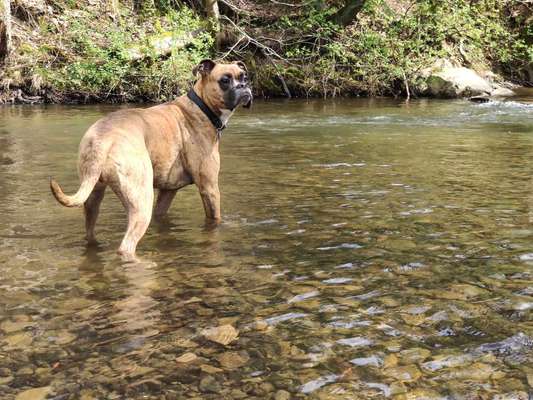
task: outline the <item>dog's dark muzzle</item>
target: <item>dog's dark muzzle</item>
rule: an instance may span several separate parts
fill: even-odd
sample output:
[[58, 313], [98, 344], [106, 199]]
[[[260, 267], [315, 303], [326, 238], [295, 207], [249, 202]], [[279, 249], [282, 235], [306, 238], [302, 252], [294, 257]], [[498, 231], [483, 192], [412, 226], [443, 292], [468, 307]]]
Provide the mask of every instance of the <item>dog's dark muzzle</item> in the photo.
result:
[[233, 89], [226, 92], [224, 98], [226, 107], [232, 110], [236, 108], [237, 106], [242, 104], [244, 108], [248, 108], [251, 106], [253, 98], [251, 90], [248, 86], [243, 85], [239, 85], [239, 86]]
[[253, 96], [251, 90], [248, 86], [247, 86], [237, 89], [238, 94], [237, 96], [238, 100], [238, 104], [242, 104], [244, 108], [250, 108], [252, 104], [253, 98]]
[[244, 105], [242, 106], [245, 108], [250, 108], [252, 104], [253, 100], [253, 96], [250, 88], [247, 88], [245, 93], [241, 96], [240, 103]]

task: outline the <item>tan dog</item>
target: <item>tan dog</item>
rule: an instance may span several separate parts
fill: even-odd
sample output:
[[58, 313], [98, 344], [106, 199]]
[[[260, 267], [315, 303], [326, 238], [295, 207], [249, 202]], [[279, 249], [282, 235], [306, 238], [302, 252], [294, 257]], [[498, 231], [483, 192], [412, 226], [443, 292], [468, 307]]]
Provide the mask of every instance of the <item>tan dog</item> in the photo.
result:
[[220, 166], [219, 147], [220, 135], [233, 111], [240, 103], [249, 108], [252, 100], [251, 90], [248, 85], [246, 69], [243, 63], [217, 64], [210, 60], [203, 60], [192, 72], [201, 75], [191, 91], [171, 102], [144, 109], [131, 109], [114, 112], [96, 122], [87, 131], [81, 141], [79, 149], [78, 171], [81, 185], [77, 193], [71, 196], [65, 195], [57, 182], [51, 179], [50, 184], [53, 195], [63, 205], [69, 207], [84, 206], [88, 243], [95, 242], [94, 228], [106, 186], [110, 186], [125, 207], [128, 215], [127, 230], [118, 251], [127, 259], [134, 258], [137, 244], [145, 233], [151, 220], [155, 188], [159, 189], [154, 214], [160, 216], [166, 213], [176, 193], [180, 188], [193, 183], [198, 187], [203, 203], [207, 220], [218, 224], [221, 218], [218, 179]]

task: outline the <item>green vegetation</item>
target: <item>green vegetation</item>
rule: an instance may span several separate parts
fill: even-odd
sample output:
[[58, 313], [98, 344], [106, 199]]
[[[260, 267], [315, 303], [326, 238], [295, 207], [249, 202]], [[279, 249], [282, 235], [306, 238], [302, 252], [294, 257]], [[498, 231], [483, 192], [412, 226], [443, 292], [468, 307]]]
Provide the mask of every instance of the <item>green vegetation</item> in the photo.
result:
[[[77, 9], [76, 2], [67, 2], [59, 24], [42, 17], [39, 22], [40, 37], [37, 45], [21, 45], [19, 57], [11, 63], [11, 73], [20, 80], [13, 83], [25, 86], [34, 94], [46, 93], [52, 101], [164, 101], [170, 99], [187, 88], [192, 78], [191, 71], [198, 62], [210, 54], [213, 44], [213, 36], [206, 31], [206, 23], [192, 10], [186, 7], [175, 9], [166, 6], [164, 15], [154, 9], [142, 9], [141, 15], [134, 16], [126, 9], [113, 21], [109, 15], [99, 15], [100, 9]], [[23, 60], [29, 64], [23, 69], [19, 68]]]
[[[145, 99], [155, 101], [168, 100], [191, 80], [191, 69], [208, 54], [213, 42], [211, 36], [205, 33], [193, 38], [186, 48], [180, 47], [174, 48], [163, 58], [149, 45], [150, 41], [177, 38], [184, 34], [186, 30], [199, 30], [203, 28], [201, 20], [189, 8], [182, 8], [178, 11], [170, 10], [164, 17], [152, 16], [151, 21], [155, 22], [152, 33], [132, 25], [117, 30], [115, 25], [105, 25], [103, 30], [93, 30], [91, 24], [94, 16], [87, 13], [82, 14], [86, 19], [73, 21], [65, 39], [72, 44], [72, 53], [69, 58], [38, 69], [45, 79], [54, 87], [67, 93], [108, 98], [116, 95], [122, 100]], [[131, 60], [130, 52], [140, 52], [143, 56], [137, 60]]]
[[[528, 78], [526, 72], [533, 62], [533, 24], [511, 20], [512, 5], [519, 2], [488, 0], [475, 2], [463, 0], [450, 0], [406, 2], [379, 0], [368, 0], [353, 23], [345, 28], [331, 21], [335, 9], [310, 9], [296, 18], [282, 17], [275, 27], [293, 38], [287, 39], [279, 52], [285, 59], [283, 75], [289, 88], [298, 95], [322, 96], [347, 95], [404, 95], [407, 86], [417, 93], [423, 90], [423, 84], [420, 80], [421, 70], [430, 66], [439, 58], [446, 58], [477, 70], [493, 70], [507, 78], [526, 85]], [[262, 80], [276, 82], [277, 72], [271, 68]], [[282, 94], [280, 87], [277, 94]]]
[[442, 57], [478, 71], [493, 71], [505, 78], [524, 85], [531, 84], [533, 59], [533, 11], [525, 0], [322, 0], [288, 3], [265, 0], [219, 2], [221, 30], [217, 33], [205, 15], [217, 15], [194, 4], [198, 2], [183, 3], [177, 0], [125, 1], [99, 1], [88, 4], [67, 0], [49, 0], [47, 12], [29, 10], [26, 14], [14, 13], [25, 29], [15, 32], [13, 53], [0, 76], [6, 100], [14, 89], [21, 89], [26, 96], [37, 96], [46, 101], [165, 101], [184, 91], [190, 83], [192, 67], [205, 57], [221, 57], [244, 60], [250, 65], [257, 94], [268, 96], [307, 96], [380, 95], [404, 96], [408, 90], [414, 95], [423, 93], [424, 83], [421, 72]]

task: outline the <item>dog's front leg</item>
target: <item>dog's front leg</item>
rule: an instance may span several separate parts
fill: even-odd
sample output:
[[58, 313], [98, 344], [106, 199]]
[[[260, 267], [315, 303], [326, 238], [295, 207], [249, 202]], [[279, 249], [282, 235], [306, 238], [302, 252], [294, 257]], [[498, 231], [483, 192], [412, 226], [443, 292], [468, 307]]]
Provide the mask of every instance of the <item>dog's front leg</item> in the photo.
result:
[[206, 218], [208, 223], [213, 223], [217, 224], [221, 222], [220, 199], [220, 193], [218, 185], [218, 182], [211, 181], [203, 183], [197, 185], [201, 196], [204, 207]]

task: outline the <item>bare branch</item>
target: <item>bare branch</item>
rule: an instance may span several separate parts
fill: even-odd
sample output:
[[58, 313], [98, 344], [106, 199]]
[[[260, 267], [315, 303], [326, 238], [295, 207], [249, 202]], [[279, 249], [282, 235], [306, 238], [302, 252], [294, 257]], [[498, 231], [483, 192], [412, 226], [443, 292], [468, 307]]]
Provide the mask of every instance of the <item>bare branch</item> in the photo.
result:
[[[241, 36], [237, 42], [225, 53], [220, 57], [220, 60], [223, 60], [237, 48], [243, 40], [247, 39], [246, 37], [242, 36]], [[244, 47], [245, 47], [248, 45], [246, 44]]]
[[271, 2], [275, 4], [291, 7], [298, 8], [304, 7], [309, 5], [313, 3], [315, 1], [313, 0], [312, 0], [298, 4], [294, 4], [286, 3], [275, 0], [268, 0]]
[[284, 57], [279, 54], [273, 49], [270, 47], [265, 45], [249, 35], [245, 30], [236, 24], [229, 18], [221, 14], [221, 20], [224, 20], [230, 23], [243, 37], [247, 39], [249, 43], [251, 43], [263, 51], [264, 54], [268, 56], [273, 56], [284, 61], [288, 61]]

